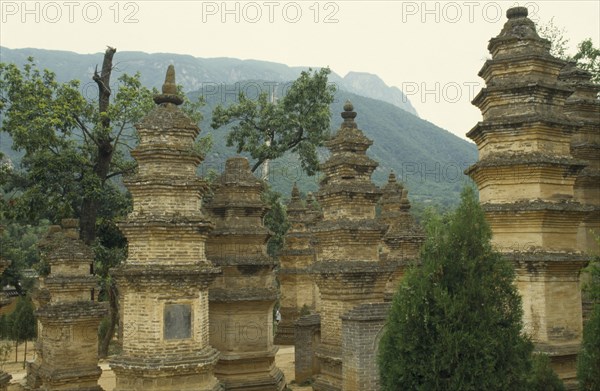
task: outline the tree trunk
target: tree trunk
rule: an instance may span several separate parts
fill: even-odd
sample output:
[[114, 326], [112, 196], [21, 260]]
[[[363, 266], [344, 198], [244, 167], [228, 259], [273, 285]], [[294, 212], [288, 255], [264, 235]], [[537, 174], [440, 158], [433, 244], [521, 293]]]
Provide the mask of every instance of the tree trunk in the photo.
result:
[[[87, 244], [91, 244], [96, 239], [96, 223], [97, 213], [99, 206], [98, 200], [91, 196], [87, 197], [84, 197], [80, 217], [80, 235], [82, 240]], [[94, 174], [97, 178], [100, 186], [104, 186], [109, 171], [113, 153], [112, 143], [110, 139], [106, 139], [99, 142], [97, 161], [95, 163], [94, 170]]]
[[[113, 140], [111, 136], [111, 125], [110, 118], [104, 114], [101, 120], [101, 128], [95, 141], [97, 146], [97, 159], [94, 165], [93, 173], [97, 179], [97, 183], [103, 187], [110, 171], [110, 167], [113, 155]], [[111, 91], [110, 84], [113, 57], [116, 51], [115, 48], [108, 47], [105, 52], [101, 72], [95, 71], [93, 77], [99, 89], [99, 113], [107, 113], [109, 108]], [[82, 203], [82, 208], [80, 216], [80, 235], [82, 240], [88, 244], [92, 243], [96, 237], [96, 221], [99, 205], [98, 200], [93, 197], [85, 197]], [[108, 354], [108, 349], [114, 333], [118, 317], [117, 293], [116, 289], [111, 282], [108, 289], [110, 310], [109, 326], [107, 333], [100, 342], [99, 351], [99, 357], [106, 357]]]
[[109, 303], [110, 307], [109, 314], [110, 317], [109, 322], [109, 327], [100, 344], [99, 351], [99, 357], [104, 358], [108, 356], [108, 352], [110, 343], [111, 342], [115, 332], [115, 329], [118, 318], [118, 293], [115, 286], [111, 283], [108, 290], [109, 298]]
[[27, 348], [27, 339], [25, 340], [24, 355], [23, 364], [23, 368], [25, 368], [26, 364]]
[[[97, 177], [99, 185], [103, 186], [108, 175], [113, 154], [110, 119], [107, 115], [103, 115], [101, 121], [101, 128], [95, 141], [98, 149], [97, 159], [94, 165], [93, 173]], [[101, 71], [100, 75], [96, 69], [92, 78], [97, 84], [99, 91], [99, 114], [107, 113], [109, 108], [111, 91], [110, 86], [110, 80], [112, 69], [112, 63], [116, 48], [108, 47], [105, 52]], [[91, 244], [96, 236], [96, 221], [98, 206], [98, 201], [92, 196], [88, 196], [83, 199], [80, 217], [80, 235], [82, 240], [87, 244]]]
[[18, 361], [18, 340], [16, 340], [15, 343], [15, 363], [19, 362]]

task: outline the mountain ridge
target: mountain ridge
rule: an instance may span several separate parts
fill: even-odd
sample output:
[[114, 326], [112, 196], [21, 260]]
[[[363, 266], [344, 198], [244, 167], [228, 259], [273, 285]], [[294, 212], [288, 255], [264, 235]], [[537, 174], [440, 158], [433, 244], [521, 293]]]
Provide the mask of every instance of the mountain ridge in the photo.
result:
[[[178, 82], [183, 86], [185, 91], [194, 91], [200, 89], [204, 84], [221, 83], [229, 84], [250, 79], [269, 80], [280, 82], [289, 82], [295, 80], [302, 70], [308, 70], [310, 66], [290, 66], [275, 62], [253, 59], [238, 59], [230, 57], [203, 58], [185, 54], [163, 53], [150, 53], [135, 51], [117, 52], [114, 60], [117, 71], [132, 74], [140, 70], [143, 85], [159, 88], [166, 65], [173, 63], [177, 64]], [[102, 63], [103, 53], [81, 54], [69, 51], [28, 48], [12, 49], [0, 46], [0, 61], [23, 65], [29, 56], [33, 56], [41, 68], [48, 68], [54, 71], [61, 82], [76, 79], [75, 75], [87, 74], [88, 78], [80, 79], [83, 83], [90, 82], [94, 69], [93, 65]], [[344, 78], [332, 71], [328, 80], [341, 89], [386, 101], [417, 116], [416, 111], [406, 96], [399, 88], [387, 85], [378, 75], [362, 72], [349, 72]], [[59, 58], [69, 70], [63, 69], [59, 72], [48, 65], [57, 63]], [[353, 84], [360, 83], [364, 91], [357, 90]], [[351, 79], [346, 78], [353, 73]], [[316, 70], [321, 67], [311, 67]]]
[[[336, 92], [335, 101], [330, 107], [331, 115], [331, 131], [335, 133], [341, 122], [340, 112], [346, 99], [351, 100], [358, 114], [356, 120], [359, 127], [374, 143], [368, 151], [368, 155], [380, 163], [373, 175], [373, 181], [378, 185], [384, 185], [391, 170], [408, 186], [410, 200], [421, 206], [428, 205], [447, 207], [457, 205], [461, 188], [470, 181], [462, 172], [477, 160], [477, 149], [475, 145], [391, 103], [341, 89]], [[204, 118], [200, 125], [203, 134], [212, 133], [215, 145], [200, 168], [201, 174], [205, 174], [212, 168], [219, 169], [227, 157], [235, 155], [235, 149], [226, 146], [225, 137], [228, 127], [214, 130], [210, 128], [212, 110], [219, 104], [231, 104], [237, 100], [236, 89], [278, 83], [276, 96], [283, 96], [285, 87], [281, 82], [285, 75], [271, 71], [273, 67], [283, 69], [291, 75], [294, 69], [281, 64], [251, 60], [245, 64], [244, 72], [249, 64], [256, 68], [253, 74], [266, 76], [241, 80], [240, 70], [233, 66], [225, 71], [207, 68], [201, 78], [210, 81], [205, 84], [198, 84], [196, 90], [187, 94], [193, 97], [203, 94], [206, 99], [206, 106], [202, 108]], [[72, 52], [62, 57], [54, 51], [47, 51], [56, 58], [54, 63], [49, 57], [44, 61], [38, 61], [38, 66], [55, 71], [60, 82], [74, 79], [91, 81], [81, 86], [85, 94], [90, 93], [90, 98], [97, 99], [97, 88], [91, 80], [94, 65], [102, 61], [102, 54], [86, 55], [82, 59]], [[271, 163], [271, 184], [275, 190], [288, 195], [294, 181], [298, 181], [302, 192], [317, 191], [319, 184], [319, 177], [308, 177], [301, 172], [297, 159], [289, 154]], [[171, 55], [167, 53], [157, 59], [156, 55], [146, 54], [136, 60], [141, 62], [147, 74], [141, 73], [142, 83], [148, 87], [159, 87], [163, 80], [166, 67], [164, 59], [171, 59]], [[196, 57], [183, 55], [177, 63], [177, 81], [181, 84], [188, 79], [188, 86], [200, 77], [190, 73], [195, 68], [186, 66], [185, 59], [195, 62]], [[384, 83], [376, 76], [368, 74], [364, 77], [372, 79], [364, 86], [358, 71], [345, 75], [352, 90], [360, 90], [373, 84]], [[0, 133], [0, 150], [8, 155], [17, 166], [21, 153], [10, 150], [11, 141], [7, 133]], [[119, 72], [130, 72], [134, 64], [121, 53], [121, 57], [114, 57]], [[28, 52], [23, 50], [19, 52], [17, 64], [26, 61], [28, 55], [34, 55], [43, 51]], [[324, 161], [327, 155], [326, 149], [319, 149], [320, 161]], [[239, 64], [247, 60], [227, 60], [222, 63]], [[221, 78], [234, 78], [238, 81], [230, 85]], [[1, 61], [8, 62], [3, 49]], [[337, 81], [338, 75], [333, 75], [332, 79]], [[221, 63], [212, 63], [222, 67]]]

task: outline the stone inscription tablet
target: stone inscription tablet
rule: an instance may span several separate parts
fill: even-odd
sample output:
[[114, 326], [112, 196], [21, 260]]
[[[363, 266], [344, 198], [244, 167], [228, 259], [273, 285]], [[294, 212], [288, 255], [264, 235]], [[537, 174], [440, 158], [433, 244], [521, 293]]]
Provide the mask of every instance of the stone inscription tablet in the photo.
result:
[[188, 304], [167, 304], [164, 308], [164, 338], [168, 340], [175, 339], [182, 339], [191, 338], [191, 306]]

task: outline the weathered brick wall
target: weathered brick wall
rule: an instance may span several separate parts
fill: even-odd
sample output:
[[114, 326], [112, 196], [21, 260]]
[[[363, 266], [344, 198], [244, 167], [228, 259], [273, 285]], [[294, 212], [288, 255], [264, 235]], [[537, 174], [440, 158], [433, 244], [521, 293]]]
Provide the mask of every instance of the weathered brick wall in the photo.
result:
[[319, 373], [319, 364], [315, 354], [320, 342], [321, 320], [319, 314], [311, 314], [299, 318], [295, 325], [295, 379], [296, 383], [301, 384], [311, 380], [313, 376]]
[[324, 217], [311, 228], [316, 246], [316, 260], [311, 268], [321, 296], [322, 338], [317, 354], [320, 364], [320, 373], [315, 378], [313, 389], [317, 391], [341, 391], [343, 381], [342, 370], [341, 323], [340, 316], [359, 304], [383, 301], [386, 281], [393, 269], [379, 261], [379, 251], [382, 237], [388, 227], [376, 218], [376, 206], [383, 192], [371, 182], [371, 175], [378, 164], [367, 156], [366, 151], [372, 143], [358, 127], [354, 119], [357, 115], [350, 101], [344, 104], [344, 111], [341, 115], [344, 121], [335, 136], [325, 144], [332, 154], [321, 166], [324, 176], [317, 196]]
[[[597, 238], [600, 233], [600, 183], [597, 179], [600, 175], [600, 100], [596, 98], [600, 90], [600, 86], [590, 80], [592, 75], [587, 71], [579, 69], [573, 64], [569, 64], [561, 70], [559, 79], [575, 92], [566, 100], [564, 111], [568, 118], [578, 122], [579, 126], [572, 135], [570, 147], [572, 155], [577, 159], [582, 160], [587, 164], [586, 168], [579, 174], [575, 182], [574, 191], [575, 199], [583, 204], [590, 206], [594, 209], [588, 212], [578, 229], [577, 239], [579, 249], [588, 253], [597, 254], [598, 250]], [[583, 305], [584, 318], [587, 318], [587, 309], [591, 307], [591, 303], [585, 298]], [[584, 273], [582, 277], [587, 278]]]
[[[568, 103], [575, 90], [564, 83], [574, 77], [585, 84], [583, 78], [570, 71], [564, 74], [567, 63], [550, 55], [550, 42], [539, 37], [525, 7], [514, 7], [507, 11], [507, 21], [498, 36], [490, 40], [488, 47], [492, 58], [485, 62], [479, 74], [487, 84], [472, 102], [482, 111], [483, 119], [466, 135], [478, 145], [479, 160], [465, 172], [477, 183], [481, 203], [493, 233], [492, 244], [516, 265], [517, 285], [523, 298], [524, 324], [537, 349], [550, 355], [553, 368], [569, 388], [575, 386], [576, 362], [582, 329], [582, 317], [579, 275], [588, 258], [578, 251], [578, 229], [585, 215], [593, 209], [577, 196], [575, 189], [579, 173], [585, 173], [583, 155], [573, 156], [588, 136], [572, 144], [573, 134], [578, 134], [584, 123], [579, 121], [577, 107], [583, 95]], [[596, 102], [596, 93], [591, 88], [584, 95]]]
[[213, 198], [205, 207], [205, 212], [215, 224], [215, 230], [211, 232], [206, 242], [207, 256], [214, 264], [222, 267], [222, 274], [214, 280], [209, 292], [210, 343], [221, 352], [214, 371], [215, 375], [221, 382], [225, 390], [263, 390], [280, 391], [285, 388], [285, 379], [282, 371], [275, 366], [275, 355], [278, 349], [273, 342], [273, 308], [279, 296], [274, 273], [275, 261], [266, 254], [266, 244], [271, 233], [264, 226], [262, 219], [268, 209], [260, 197], [265, 185], [253, 176], [247, 158], [235, 157], [227, 160], [225, 170], [215, 182], [216, 187]]
[[277, 327], [276, 343], [285, 345], [294, 344], [294, 335], [295, 323], [301, 315], [306, 315], [310, 312], [317, 312], [317, 288], [310, 270], [315, 258], [315, 251], [312, 245], [313, 236], [309, 229], [320, 216], [320, 212], [314, 209], [309, 201], [306, 206], [301, 198], [297, 187], [295, 183], [291, 193], [291, 199], [287, 206], [287, 210], [290, 227], [285, 235], [283, 248], [279, 255], [280, 267], [278, 273], [281, 294], [280, 303], [280, 311], [282, 318]]
[[390, 303], [361, 304], [342, 316], [342, 365], [343, 391], [362, 391], [366, 390], [373, 391], [379, 390], [379, 374], [377, 364], [377, 356], [379, 340], [382, 333], [390, 306]]
[[128, 260], [110, 271], [119, 288], [120, 300], [121, 331], [123, 352], [111, 359], [111, 366], [116, 378], [115, 390], [122, 391], [139, 390], [150, 391], [218, 391], [222, 388], [212, 372], [219, 353], [209, 345], [209, 301], [208, 286], [219, 271], [205, 258], [205, 243], [208, 232], [215, 227], [200, 211], [202, 195], [206, 189], [206, 183], [196, 176], [196, 169], [202, 158], [193, 150], [193, 142], [201, 129], [177, 107], [183, 100], [176, 95], [175, 72], [173, 66], [169, 66], [161, 94], [154, 97], [157, 106], [136, 125], [141, 142], [132, 153], [138, 164], [137, 173], [123, 180], [133, 196], [133, 211], [118, 225], [129, 242]]
[[40, 387], [45, 390], [71, 389], [84, 390], [102, 390], [97, 383], [102, 371], [98, 365], [98, 325], [107, 312], [105, 306], [95, 302], [92, 294], [97, 284], [96, 279], [92, 274], [93, 253], [90, 248], [78, 239], [78, 219], [63, 219], [60, 226], [51, 226], [46, 236], [38, 243], [42, 258], [50, 267], [49, 275], [41, 279], [38, 287], [33, 295], [37, 309], [36, 313], [38, 321], [38, 338], [35, 345], [36, 359], [27, 368], [27, 386], [33, 388]]

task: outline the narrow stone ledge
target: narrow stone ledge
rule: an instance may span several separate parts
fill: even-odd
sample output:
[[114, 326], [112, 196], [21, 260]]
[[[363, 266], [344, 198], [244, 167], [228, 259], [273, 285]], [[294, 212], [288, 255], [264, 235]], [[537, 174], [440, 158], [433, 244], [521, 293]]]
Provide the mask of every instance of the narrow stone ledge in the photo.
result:
[[351, 274], [378, 274], [392, 272], [396, 270], [397, 266], [396, 262], [364, 261], [329, 261], [325, 260], [314, 263], [310, 269], [311, 273], [316, 274], [332, 274], [336, 275]]
[[207, 347], [194, 355], [187, 354], [183, 357], [173, 358], [174, 357], [164, 358], [159, 358], [120, 356], [111, 360], [110, 365], [113, 370], [117, 369], [150, 372], [154, 372], [158, 376], [163, 375], [171, 371], [192, 372], [196, 372], [199, 370], [211, 368], [216, 362], [220, 353], [219, 351], [211, 347]]
[[585, 205], [575, 201], [567, 200], [562, 200], [558, 202], [550, 202], [539, 199], [534, 199], [536, 200], [522, 201], [513, 203], [499, 204], [495, 204], [487, 203], [482, 205], [484, 212], [506, 213], [512, 213], [516, 211], [545, 211], [568, 212], [573, 212], [586, 213], [594, 210], [593, 206]]
[[270, 301], [279, 299], [279, 294], [275, 288], [239, 288], [234, 291], [223, 288], [211, 288], [209, 291], [209, 300], [212, 302], [222, 302], [226, 303], [231, 302], [256, 301]]
[[320, 325], [321, 321], [321, 317], [320, 314], [316, 313], [317, 314], [312, 314], [303, 316], [298, 319], [295, 323], [295, 326], [298, 327], [315, 326]]
[[341, 320], [352, 321], [365, 321], [382, 320], [386, 319], [389, 311], [391, 307], [391, 303], [387, 302], [382, 303], [369, 303], [360, 305], [345, 314], [341, 315]]
[[47, 323], [60, 323], [68, 319], [71, 320], [75, 319], [78, 320], [94, 319], [103, 317], [108, 313], [108, 309], [104, 304], [87, 301], [81, 301], [79, 302], [73, 302], [52, 304], [39, 309], [35, 312], [38, 317], [45, 319]]

